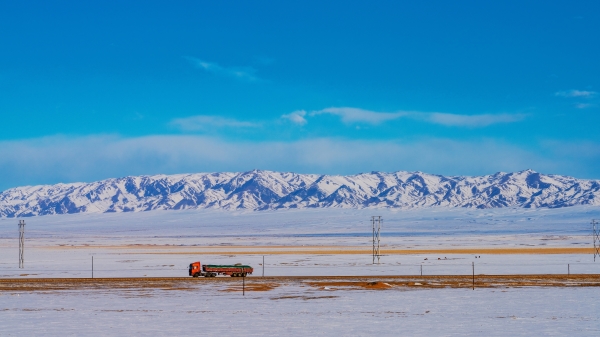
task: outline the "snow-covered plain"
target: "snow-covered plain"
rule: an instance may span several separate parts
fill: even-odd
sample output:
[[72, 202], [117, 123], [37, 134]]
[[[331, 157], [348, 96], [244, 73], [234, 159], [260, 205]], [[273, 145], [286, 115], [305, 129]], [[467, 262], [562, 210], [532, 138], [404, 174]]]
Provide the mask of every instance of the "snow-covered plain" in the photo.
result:
[[28, 293], [24, 292], [0, 293], [0, 331], [3, 336], [21, 336], [28, 335], [61, 336], [81, 335], [96, 336], [129, 336], [133, 335], [164, 336], [200, 335], [289, 336], [451, 336], [463, 335], [484, 336], [546, 335], [597, 336], [600, 332], [600, 318], [598, 314], [599, 293], [597, 288], [555, 288], [435, 289], [412, 290], [404, 289], [372, 290], [321, 290], [293, 284], [262, 292], [247, 292], [245, 297], [239, 292], [223, 292], [220, 285], [203, 284], [191, 290], [84, 290]]
[[[41, 277], [91, 277], [91, 257], [94, 256], [94, 277], [186, 276], [188, 263], [198, 260], [210, 263], [248, 263], [256, 269], [253, 277], [262, 275], [262, 256], [265, 255], [265, 275], [419, 275], [422, 266], [424, 275], [471, 274], [471, 262], [475, 262], [476, 274], [557, 273], [586, 273], [600, 274], [600, 260], [594, 264], [592, 254], [482, 254], [478, 259], [472, 254], [386, 254], [385, 249], [422, 249], [552, 247], [592, 247], [590, 219], [600, 218], [600, 207], [579, 206], [556, 209], [507, 208], [482, 210], [437, 207], [412, 210], [324, 209], [263, 211], [182, 210], [130, 213], [57, 215], [26, 218], [25, 269], [18, 269], [17, 219], [0, 219], [0, 277], [36, 278]], [[243, 297], [237, 292], [222, 292], [222, 285], [201, 283], [196, 289], [171, 291], [156, 289], [43, 291], [33, 292], [0, 292], [0, 335], [180, 335], [184, 334], [305, 335], [503, 335], [526, 334], [562, 335], [597, 335], [599, 331], [598, 292], [596, 288], [566, 288], [454, 289], [322, 290], [291, 284], [263, 292], [252, 292]], [[369, 252], [372, 236], [370, 218], [373, 214], [384, 217], [381, 265], [373, 265]], [[302, 249], [364, 249], [366, 254], [326, 254], [304, 253]], [[287, 249], [294, 252], [282, 254]]]
[[[329, 209], [241, 212], [206, 210], [158, 211], [134, 213], [57, 215], [26, 218], [25, 269], [18, 269], [17, 219], [0, 219], [0, 277], [87, 277], [91, 275], [91, 260], [94, 256], [94, 269], [96, 277], [139, 276], [184, 276], [189, 263], [197, 260], [210, 263], [248, 263], [259, 269], [264, 254], [267, 275], [342, 275], [417, 274], [423, 264], [425, 274], [461, 274], [471, 272], [471, 262], [475, 262], [478, 272], [489, 274], [528, 273], [563, 273], [569, 264], [573, 273], [600, 273], [599, 263], [594, 263], [592, 254], [492, 255], [486, 255], [476, 259], [473, 255], [453, 253], [396, 255], [386, 254], [386, 249], [415, 249], [569, 247], [589, 248], [592, 244], [590, 219], [600, 218], [600, 207], [581, 206], [556, 209], [502, 209], [480, 210], [439, 207], [405, 211]], [[381, 264], [373, 266], [369, 252], [372, 240], [370, 215], [383, 215]], [[366, 254], [303, 254], [302, 249], [309, 250], [313, 247], [334, 247], [328, 250], [363, 249]], [[283, 254], [268, 253], [287, 250], [300, 252]]]

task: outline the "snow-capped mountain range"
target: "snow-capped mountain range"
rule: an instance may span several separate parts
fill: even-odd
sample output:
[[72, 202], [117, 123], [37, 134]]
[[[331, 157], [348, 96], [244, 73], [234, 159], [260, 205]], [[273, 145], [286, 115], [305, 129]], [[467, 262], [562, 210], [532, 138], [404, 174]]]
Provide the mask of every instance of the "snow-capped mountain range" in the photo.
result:
[[374, 172], [347, 176], [306, 174], [255, 170], [241, 173], [205, 173], [170, 175], [136, 176], [104, 180], [96, 182], [32, 186], [13, 188], [0, 193], [0, 217], [14, 217], [74, 213], [132, 212], [164, 209], [214, 208], [231, 210], [240, 209], [254, 210], [333, 207], [344, 208], [398, 208], [402, 209], [435, 206], [478, 208], [520, 207], [529, 208], [553, 208], [577, 205], [600, 205], [600, 181], [577, 179], [565, 176], [540, 174], [531, 170], [472, 177], [464, 176], [445, 176], [401, 171], [392, 173]]

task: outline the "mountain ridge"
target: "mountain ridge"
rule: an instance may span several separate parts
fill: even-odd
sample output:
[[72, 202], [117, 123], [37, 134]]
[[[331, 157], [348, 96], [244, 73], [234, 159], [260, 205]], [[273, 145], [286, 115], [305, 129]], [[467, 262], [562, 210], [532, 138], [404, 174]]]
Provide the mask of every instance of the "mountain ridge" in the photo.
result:
[[363, 173], [346, 176], [253, 170], [239, 173], [226, 172], [141, 176], [131, 176], [107, 179], [89, 183], [73, 183], [16, 187], [0, 193], [0, 217], [20, 217], [56, 214], [121, 212], [135, 212], [162, 209], [175, 209], [204, 208], [233, 210], [237, 209], [256, 210], [310, 208], [392, 208], [405, 209], [436, 206], [478, 208], [520, 207], [529, 208], [554, 208], [578, 205], [600, 205], [600, 181], [579, 179], [559, 175], [543, 174], [530, 170], [507, 173], [502, 172], [481, 176], [447, 176], [408, 171]]

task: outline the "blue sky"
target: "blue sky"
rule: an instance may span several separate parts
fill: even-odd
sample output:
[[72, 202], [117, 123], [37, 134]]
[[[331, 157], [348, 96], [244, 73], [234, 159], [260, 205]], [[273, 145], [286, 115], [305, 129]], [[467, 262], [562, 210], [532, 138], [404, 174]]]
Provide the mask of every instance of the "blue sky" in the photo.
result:
[[355, 3], [344, 1], [233, 1], [229, 2], [185, 1], [180, 3], [112, 1], [4, 1], [0, 6], [0, 112], [2, 119], [0, 137], [0, 190], [13, 186], [94, 180], [128, 175], [262, 169], [314, 173], [347, 174], [372, 171], [418, 170], [436, 174], [473, 175], [527, 169], [586, 178], [600, 178], [600, 45], [597, 41], [600, 30], [600, 3], [596, 1], [386, 1]]

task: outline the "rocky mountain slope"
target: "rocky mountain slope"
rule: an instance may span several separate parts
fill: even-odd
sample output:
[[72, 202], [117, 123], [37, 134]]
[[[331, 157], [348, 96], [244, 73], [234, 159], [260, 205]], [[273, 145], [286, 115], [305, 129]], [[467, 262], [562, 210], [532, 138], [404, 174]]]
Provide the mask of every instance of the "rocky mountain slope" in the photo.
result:
[[131, 212], [167, 209], [207, 208], [260, 210], [275, 209], [336, 207], [341, 208], [369, 208], [386, 207], [402, 209], [433, 206], [477, 208], [518, 207], [531, 208], [552, 208], [579, 205], [600, 205], [600, 181], [576, 179], [571, 177], [556, 175], [545, 175], [530, 170], [473, 177], [432, 175], [420, 172], [374, 172], [348, 176], [301, 174], [254, 170], [241, 173], [205, 173], [172, 175], [134, 176], [93, 182], [20, 187], [10, 189], [0, 193], [0, 217], [12, 217], [75, 213]]

